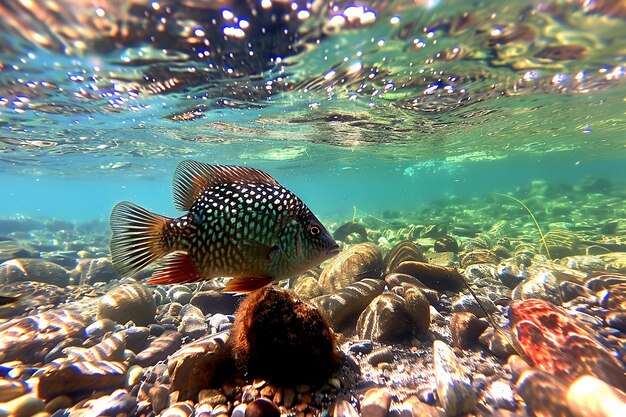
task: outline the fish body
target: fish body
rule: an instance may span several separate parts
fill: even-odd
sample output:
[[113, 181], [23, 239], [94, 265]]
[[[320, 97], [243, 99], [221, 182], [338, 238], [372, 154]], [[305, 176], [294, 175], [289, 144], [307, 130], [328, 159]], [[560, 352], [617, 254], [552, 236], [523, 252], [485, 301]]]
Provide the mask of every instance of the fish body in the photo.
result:
[[152, 277], [150, 283], [177, 283], [190, 282], [222, 276], [235, 278], [226, 286], [226, 291], [247, 292], [281, 279], [290, 277], [318, 265], [340, 251], [337, 244], [316, 217], [299, 198], [262, 171], [245, 167], [210, 165], [192, 161], [184, 161], [177, 168], [174, 177], [174, 198], [176, 207], [188, 213], [178, 218], [169, 218], [152, 213], [130, 202], [121, 202], [115, 206], [111, 218], [112, 236], [111, 249], [113, 263], [122, 275], [136, 272], [159, 258], [164, 258], [161, 266]]

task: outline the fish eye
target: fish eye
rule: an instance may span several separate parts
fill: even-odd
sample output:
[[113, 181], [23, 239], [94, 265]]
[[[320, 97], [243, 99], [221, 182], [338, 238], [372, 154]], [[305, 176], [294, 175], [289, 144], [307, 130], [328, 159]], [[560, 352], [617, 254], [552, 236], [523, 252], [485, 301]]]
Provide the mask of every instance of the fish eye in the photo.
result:
[[321, 232], [321, 228], [319, 225], [312, 223], [313, 224], [309, 224], [307, 228], [309, 233], [313, 236], [318, 236]]

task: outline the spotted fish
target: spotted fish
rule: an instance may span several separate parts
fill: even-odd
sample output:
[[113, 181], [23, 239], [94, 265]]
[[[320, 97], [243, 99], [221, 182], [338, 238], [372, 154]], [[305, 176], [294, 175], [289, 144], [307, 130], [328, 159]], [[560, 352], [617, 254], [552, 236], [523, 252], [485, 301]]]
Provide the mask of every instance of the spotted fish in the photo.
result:
[[153, 213], [130, 202], [120, 202], [114, 207], [111, 217], [112, 240], [111, 251], [113, 263], [122, 276], [134, 273], [163, 257], [162, 263], [148, 283], [185, 283], [222, 276], [235, 278], [228, 282], [224, 291], [242, 293], [258, 289], [274, 281], [290, 277], [316, 266], [339, 252], [338, 245], [316, 217], [296, 195], [282, 186], [264, 171], [246, 167], [211, 165], [193, 161], [182, 161], [174, 173], [173, 184], [175, 207], [188, 213], [178, 218], [170, 218]]

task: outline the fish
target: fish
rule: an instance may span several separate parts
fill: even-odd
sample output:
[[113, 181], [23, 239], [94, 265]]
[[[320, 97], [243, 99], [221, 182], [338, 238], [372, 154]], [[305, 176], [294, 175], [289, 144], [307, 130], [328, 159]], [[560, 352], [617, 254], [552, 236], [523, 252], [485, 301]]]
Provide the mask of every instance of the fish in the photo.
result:
[[233, 293], [246, 293], [282, 279], [289, 278], [319, 265], [339, 252], [339, 246], [319, 220], [300, 198], [277, 182], [272, 176], [255, 168], [225, 165], [213, 165], [186, 159], [177, 166], [173, 180], [173, 197], [176, 208], [187, 213], [177, 218], [171, 218], [153, 213], [131, 202], [123, 201], [114, 206], [110, 220], [112, 235], [110, 247], [113, 265], [122, 276], [132, 275], [159, 259], [160, 264], [149, 280], [149, 284], [188, 283], [220, 277], [232, 277], [223, 291]]

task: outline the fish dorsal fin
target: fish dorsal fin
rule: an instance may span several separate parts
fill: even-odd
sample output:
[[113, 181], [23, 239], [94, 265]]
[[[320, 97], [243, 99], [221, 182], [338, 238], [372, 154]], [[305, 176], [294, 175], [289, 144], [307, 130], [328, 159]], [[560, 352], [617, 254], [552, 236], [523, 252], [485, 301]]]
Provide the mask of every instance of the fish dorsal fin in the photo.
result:
[[189, 210], [195, 201], [199, 198], [203, 191], [210, 187], [222, 184], [228, 184], [243, 181], [251, 183], [266, 183], [272, 185], [279, 184], [269, 174], [257, 169], [246, 167], [219, 165], [212, 165], [190, 160], [185, 160], [178, 165], [174, 174], [173, 183], [174, 202], [177, 209], [184, 211]]

